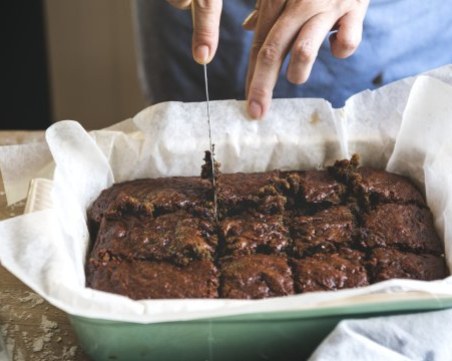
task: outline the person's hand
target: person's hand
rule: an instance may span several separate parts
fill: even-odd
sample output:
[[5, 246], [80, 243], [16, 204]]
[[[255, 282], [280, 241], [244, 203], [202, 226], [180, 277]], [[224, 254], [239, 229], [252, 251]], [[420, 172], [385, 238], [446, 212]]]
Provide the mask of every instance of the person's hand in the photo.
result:
[[222, 0], [166, 0], [173, 6], [180, 9], [192, 9], [193, 26], [192, 50], [195, 61], [201, 64], [209, 63], [213, 58], [216, 52], [218, 46], [220, 19], [222, 8]]
[[363, 23], [369, 0], [258, 0], [254, 11], [248, 16], [243, 25], [247, 30], [254, 30], [254, 38], [250, 56], [246, 88], [248, 104], [248, 114], [255, 119], [262, 118], [267, 112], [271, 102], [273, 89], [276, 83], [284, 59], [289, 52], [291, 53], [287, 74], [287, 80], [298, 85], [307, 81], [321, 44], [331, 30], [338, 30], [330, 35], [331, 51], [333, 55], [339, 58], [345, 58], [353, 54], [361, 41]]

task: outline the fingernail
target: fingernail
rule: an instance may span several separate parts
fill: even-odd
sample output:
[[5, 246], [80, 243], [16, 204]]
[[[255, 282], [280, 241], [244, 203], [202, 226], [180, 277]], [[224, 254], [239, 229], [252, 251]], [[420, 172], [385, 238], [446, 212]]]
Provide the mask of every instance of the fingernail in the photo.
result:
[[209, 47], [206, 45], [200, 45], [195, 48], [195, 59], [198, 63], [203, 64], [207, 63], [209, 59]]
[[248, 108], [249, 115], [254, 119], [258, 119], [262, 117], [263, 110], [261, 105], [256, 101], [252, 100], [253, 101], [250, 101]]
[[242, 24], [243, 27], [246, 27], [255, 16], [256, 16], [257, 12], [256, 10], [253, 10], [245, 19]]

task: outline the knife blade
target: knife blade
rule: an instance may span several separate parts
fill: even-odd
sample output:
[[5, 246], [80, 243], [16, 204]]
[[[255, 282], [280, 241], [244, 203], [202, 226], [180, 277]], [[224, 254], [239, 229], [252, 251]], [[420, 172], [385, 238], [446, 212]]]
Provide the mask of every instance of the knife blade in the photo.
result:
[[211, 160], [211, 172], [213, 192], [214, 210], [214, 216], [216, 221], [218, 221], [218, 206], [217, 199], [216, 176], [216, 164], [214, 150], [214, 145], [212, 141], [211, 119], [210, 104], [209, 88], [208, 83], [207, 64], [203, 64], [204, 76], [205, 87], [206, 99], [206, 103], [207, 119], [208, 129], [209, 145]]

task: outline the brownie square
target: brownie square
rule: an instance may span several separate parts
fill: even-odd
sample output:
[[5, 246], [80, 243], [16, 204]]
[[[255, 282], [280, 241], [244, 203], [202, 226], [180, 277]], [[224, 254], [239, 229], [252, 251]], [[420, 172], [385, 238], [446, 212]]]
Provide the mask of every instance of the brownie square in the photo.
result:
[[218, 286], [217, 269], [211, 261], [204, 260], [194, 261], [186, 266], [180, 267], [166, 262], [153, 262], [137, 260], [131, 261], [111, 261], [103, 264], [92, 260], [87, 265], [87, 286], [103, 291], [120, 294], [136, 300], [143, 299], [184, 298], [216, 298]]
[[220, 231], [224, 241], [224, 252], [227, 254], [240, 255], [258, 253], [279, 253], [285, 250], [289, 246], [288, 230], [284, 224], [282, 215], [273, 215], [261, 214], [254, 212], [250, 212], [239, 215], [228, 217], [220, 223]]
[[211, 216], [213, 208], [212, 199], [212, 189], [209, 181], [200, 179], [199, 177], [173, 177], [171, 178], [161, 178], [136, 180], [115, 184], [101, 193], [88, 210], [88, 218], [95, 225], [99, 225], [104, 214], [108, 209], [112, 212], [123, 207], [134, 203], [139, 202], [143, 208], [149, 211], [160, 213], [172, 212], [176, 210], [183, 209], [198, 214]]
[[330, 204], [338, 204], [342, 202], [346, 192], [346, 186], [338, 181], [325, 170], [310, 170], [306, 171], [299, 171], [287, 172], [284, 174], [290, 186], [291, 191], [295, 196], [295, 197], [308, 204], [321, 204], [325, 203]]
[[442, 246], [434, 228], [432, 214], [428, 209], [422, 208], [415, 205], [409, 204], [404, 205], [388, 203], [379, 205], [375, 209], [364, 215], [363, 220], [363, 227], [361, 230], [361, 244], [366, 247], [384, 247], [395, 248], [417, 252], [424, 252], [438, 254], [442, 254]]
[[292, 260], [294, 275], [295, 290], [299, 293], [315, 291], [334, 290], [365, 286], [369, 284], [367, 273], [364, 264], [364, 254], [358, 251], [349, 249], [343, 249], [339, 252], [329, 254], [319, 253], [303, 259], [296, 259]]
[[294, 293], [293, 286], [292, 274], [286, 258], [281, 256], [257, 254], [239, 257], [223, 259], [221, 266], [220, 297], [226, 298], [245, 299], [256, 299], [279, 296], [289, 295]]
[[217, 194], [219, 206], [221, 214], [225, 215], [237, 213], [249, 208], [253, 208], [264, 213], [281, 213], [284, 209], [286, 203], [286, 199], [279, 188], [279, 171], [273, 171], [262, 173], [249, 173], [219, 174], [217, 181]]
[[394, 278], [403, 278], [423, 280], [429, 280], [442, 279], [448, 276], [449, 274], [445, 261], [443, 257], [426, 254], [416, 254], [408, 252], [403, 252], [393, 249], [377, 248], [372, 251], [370, 262], [370, 272], [373, 282], [377, 282]]
[[195, 259], [212, 259], [218, 241], [213, 223], [207, 220], [195, 217], [184, 211], [179, 211], [174, 213], [165, 214], [155, 218], [151, 217], [141, 217], [126, 215], [119, 217], [107, 216], [103, 218], [92, 254], [101, 259], [120, 258], [150, 260], [167, 260], [179, 264], [186, 264]]
[[290, 225], [290, 230], [293, 241], [292, 251], [296, 257], [301, 257], [314, 251], [330, 251], [334, 250], [338, 247], [351, 244], [354, 231], [355, 222], [355, 218], [350, 209], [345, 206], [334, 206], [311, 215], [295, 216], [288, 221]]
[[355, 189], [361, 197], [364, 197], [365, 202], [369, 204], [382, 203], [415, 203], [419, 205], [425, 206], [425, 202], [422, 195], [409, 179], [403, 176], [387, 172], [383, 170], [379, 170], [366, 167], [363, 167], [356, 170], [358, 177], [355, 177]]

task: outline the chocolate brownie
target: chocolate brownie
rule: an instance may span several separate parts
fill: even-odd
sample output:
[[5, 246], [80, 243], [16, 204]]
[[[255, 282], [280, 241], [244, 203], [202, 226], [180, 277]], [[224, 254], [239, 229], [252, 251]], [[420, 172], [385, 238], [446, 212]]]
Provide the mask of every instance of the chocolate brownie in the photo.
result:
[[218, 176], [217, 183], [219, 208], [222, 215], [233, 214], [249, 209], [256, 209], [264, 213], [277, 213], [283, 211], [286, 203], [286, 198], [279, 189], [279, 171], [272, 171], [263, 173], [246, 173], [222, 174]]
[[432, 215], [421, 194], [406, 177], [368, 168], [358, 168], [358, 158], [340, 161], [324, 170], [221, 174], [218, 162], [215, 166], [219, 217], [213, 217], [212, 157], [207, 152], [201, 177], [180, 177], [136, 180], [117, 184], [102, 192], [87, 212], [91, 235], [95, 241], [86, 269], [88, 286], [138, 299], [151, 298], [208, 298], [215, 297], [251, 299], [289, 295], [295, 293], [357, 287], [395, 277], [429, 280], [445, 277], [448, 273], [443, 254], [443, 247], [434, 228]]
[[137, 260], [131, 261], [111, 261], [107, 263], [100, 263], [90, 259], [87, 268], [87, 286], [103, 291], [117, 293], [137, 300], [142, 299], [185, 298], [218, 298], [218, 284], [217, 269], [211, 261], [204, 260], [194, 261], [183, 267], [163, 262], [153, 262]]
[[372, 204], [380, 202], [403, 203], [414, 203], [425, 207], [425, 202], [422, 195], [408, 178], [395, 174], [387, 172], [383, 170], [379, 170], [367, 167], [357, 168], [357, 173], [360, 177], [355, 180], [355, 190], [364, 198], [366, 202]]
[[291, 234], [293, 241], [293, 252], [295, 256], [300, 257], [315, 251], [330, 251], [336, 249], [337, 247], [351, 244], [355, 223], [355, 219], [349, 208], [345, 206], [333, 206], [309, 216], [308, 215], [296, 216], [289, 220]]
[[416, 252], [422, 252], [433, 253], [438, 255], [442, 253], [442, 246], [434, 228], [432, 215], [430, 210], [411, 204], [404, 205], [388, 203], [379, 205], [363, 217], [363, 226], [361, 232], [361, 244], [366, 247], [372, 248], [377, 247], [384, 247], [397, 248], [403, 250], [410, 250]]
[[240, 215], [228, 217], [221, 222], [220, 227], [221, 236], [224, 240], [224, 253], [238, 255], [242, 254], [263, 253], [280, 253], [286, 249], [289, 245], [288, 230], [284, 224], [282, 215], [270, 215], [253, 212], [248, 212]]
[[290, 185], [291, 192], [298, 198], [309, 204], [320, 204], [324, 203], [329, 204], [340, 204], [344, 197], [346, 192], [346, 186], [338, 181], [326, 171], [322, 170], [309, 170], [307, 171], [285, 172], [284, 177]]
[[165, 214], [155, 218], [147, 217], [138, 217], [133, 214], [126, 214], [121, 217], [106, 216], [102, 220], [96, 242], [92, 252], [92, 256], [107, 257], [148, 260], [167, 260], [179, 264], [186, 264], [195, 259], [212, 259], [218, 242], [213, 223], [205, 219], [195, 217], [184, 211], [178, 211], [174, 213]]
[[319, 253], [307, 258], [293, 260], [294, 280], [295, 288], [298, 293], [315, 291], [332, 290], [337, 290], [345, 288], [360, 287], [370, 284], [364, 264], [364, 254], [358, 251], [349, 249], [343, 249], [339, 252], [331, 253]]
[[103, 215], [114, 202], [119, 208], [123, 200], [129, 200], [137, 199], [147, 210], [154, 210], [158, 212], [171, 212], [180, 209], [184, 209], [199, 214], [211, 213], [212, 205], [212, 190], [209, 182], [198, 177], [172, 177], [170, 178], [142, 179], [115, 184], [111, 187], [103, 191], [88, 210], [88, 218], [97, 225], [99, 225]]
[[393, 249], [379, 248], [372, 250], [370, 261], [370, 272], [373, 282], [377, 282], [394, 278], [403, 278], [423, 280], [430, 280], [441, 279], [447, 277], [448, 273], [444, 258], [440, 256], [436, 256], [428, 254], [416, 254], [408, 252], [403, 252]]
[[221, 276], [220, 297], [226, 298], [247, 299], [256, 299], [279, 296], [289, 295], [294, 293], [292, 275], [290, 268], [285, 257], [272, 255], [255, 254], [231, 258], [223, 259], [221, 266]]

